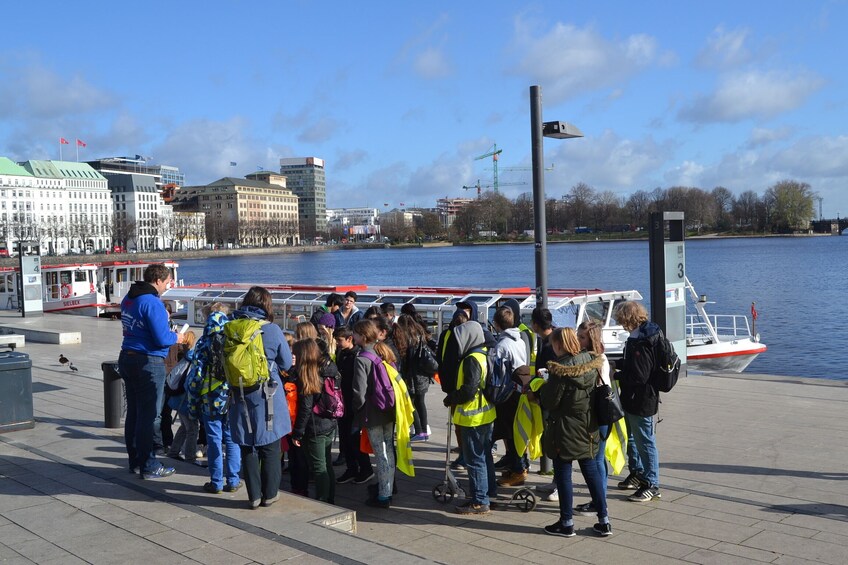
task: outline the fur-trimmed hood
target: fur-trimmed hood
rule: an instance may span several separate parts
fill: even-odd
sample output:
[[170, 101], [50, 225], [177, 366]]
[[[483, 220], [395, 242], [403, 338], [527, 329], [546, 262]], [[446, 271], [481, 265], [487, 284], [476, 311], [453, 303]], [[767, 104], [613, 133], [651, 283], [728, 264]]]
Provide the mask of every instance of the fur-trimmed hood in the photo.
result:
[[548, 362], [549, 375], [564, 378], [576, 378], [590, 371], [599, 370], [603, 367], [603, 360], [602, 356], [598, 355], [592, 357], [590, 362], [573, 365], [565, 365], [555, 361]]

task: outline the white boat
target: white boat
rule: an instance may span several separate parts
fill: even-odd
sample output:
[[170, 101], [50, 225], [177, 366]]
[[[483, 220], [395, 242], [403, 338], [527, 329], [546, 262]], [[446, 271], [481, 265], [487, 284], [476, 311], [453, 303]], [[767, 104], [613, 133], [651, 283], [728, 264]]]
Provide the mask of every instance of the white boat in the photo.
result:
[[[46, 313], [61, 313], [91, 316], [112, 316], [120, 314], [120, 303], [134, 281], [142, 280], [144, 269], [154, 262], [134, 261], [106, 261], [100, 262], [52, 265], [41, 265], [43, 310]], [[18, 291], [19, 285], [19, 269], [14, 267], [0, 268], [0, 309], [19, 309]], [[177, 281], [177, 262], [165, 261], [164, 264], [171, 270], [173, 281]]]
[[690, 281], [686, 277], [686, 287], [691, 297], [691, 307], [695, 309], [695, 314], [687, 314], [687, 361], [691, 369], [705, 371], [742, 372], [760, 354], [767, 350], [766, 345], [760, 342], [759, 334], [750, 330], [747, 315], [711, 315], [706, 313], [706, 305], [715, 303], [707, 301], [706, 295], [699, 295]]

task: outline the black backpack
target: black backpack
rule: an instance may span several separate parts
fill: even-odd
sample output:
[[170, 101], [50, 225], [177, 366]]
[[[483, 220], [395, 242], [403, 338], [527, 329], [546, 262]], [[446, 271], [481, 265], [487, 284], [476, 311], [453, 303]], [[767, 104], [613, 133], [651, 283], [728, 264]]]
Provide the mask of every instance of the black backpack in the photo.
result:
[[650, 376], [650, 381], [653, 387], [660, 392], [670, 392], [678, 381], [681, 364], [681, 360], [675, 351], [672, 344], [660, 330], [657, 339], [654, 344], [653, 350], [655, 363]]
[[482, 391], [485, 398], [491, 403], [495, 405], [502, 404], [512, 396], [516, 389], [511, 373], [504, 363], [504, 359], [496, 356], [494, 347], [487, 348], [475, 348], [469, 354], [477, 352], [482, 353], [486, 356], [486, 373]]

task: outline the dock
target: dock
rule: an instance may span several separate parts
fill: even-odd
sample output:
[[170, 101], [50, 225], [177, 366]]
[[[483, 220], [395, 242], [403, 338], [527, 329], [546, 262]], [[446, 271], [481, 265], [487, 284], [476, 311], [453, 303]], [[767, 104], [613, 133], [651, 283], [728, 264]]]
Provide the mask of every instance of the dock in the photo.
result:
[[[388, 510], [365, 507], [365, 485], [337, 485], [335, 506], [281, 491], [281, 500], [269, 508], [248, 509], [246, 491], [210, 495], [201, 489], [209, 477], [205, 468], [170, 459], [178, 473], [164, 480], [146, 481], [128, 472], [122, 429], [105, 429], [101, 362], [117, 360], [121, 339], [120, 321], [53, 314], [23, 319], [11, 312], [0, 312], [0, 326], [35, 332], [80, 332], [79, 343], [44, 343], [29, 339], [15, 351], [31, 356], [35, 428], [0, 434], [0, 562], [17, 564], [282, 563], [519, 563], [826, 563], [848, 563], [848, 422], [848, 382], [759, 375], [690, 375], [662, 400], [658, 433], [662, 499], [642, 504], [626, 501], [629, 492], [615, 489], [619, 478], [609, 477], [608, 504], [614, 535], [605, 539], [592, 534], [595, 517], [575, 517], [576, 538], [547, 536], [541, 528], [559, 519], [557, 502], [541, 502], [528, 514], [512, 507], [479, 517], [462, 517], [434, 499], [430, 491], [444, 479], [446, 414], [437, 385], [426, 395], [432, 436], [429, 442], [414, 444], [415, 479], [397, 473], [399, 491]], [[574, 464], [575, 504], [589, 501], [587, 488]], [[548, 484], [534, 463], [528, 486]], [[75, 373], [57, 361], [62, 353], [79, 369]], [[517, 488], [500, 488], [503, 500]]]

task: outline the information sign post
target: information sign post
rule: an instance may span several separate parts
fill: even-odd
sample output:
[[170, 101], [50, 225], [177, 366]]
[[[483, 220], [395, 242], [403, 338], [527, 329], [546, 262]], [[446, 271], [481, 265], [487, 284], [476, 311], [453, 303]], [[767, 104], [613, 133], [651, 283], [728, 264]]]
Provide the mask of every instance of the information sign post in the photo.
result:
[[[681, 359], [680, 377], [685, 377], [687, 369], [686, 332], [685, 239], [684, 212], [655, 212], [650, 214], [649, 238], [651, 320], [659, 325]], [[666, 241], [666, 224], [668, 228], [668, 238]]]
[[40, 247], [37, 242], [29, 242], [19, 241], [18, 251], [20, 270], [20, 284], [19, 293], [22, 317], [35, 317], [43, 315], [43, 301]]

